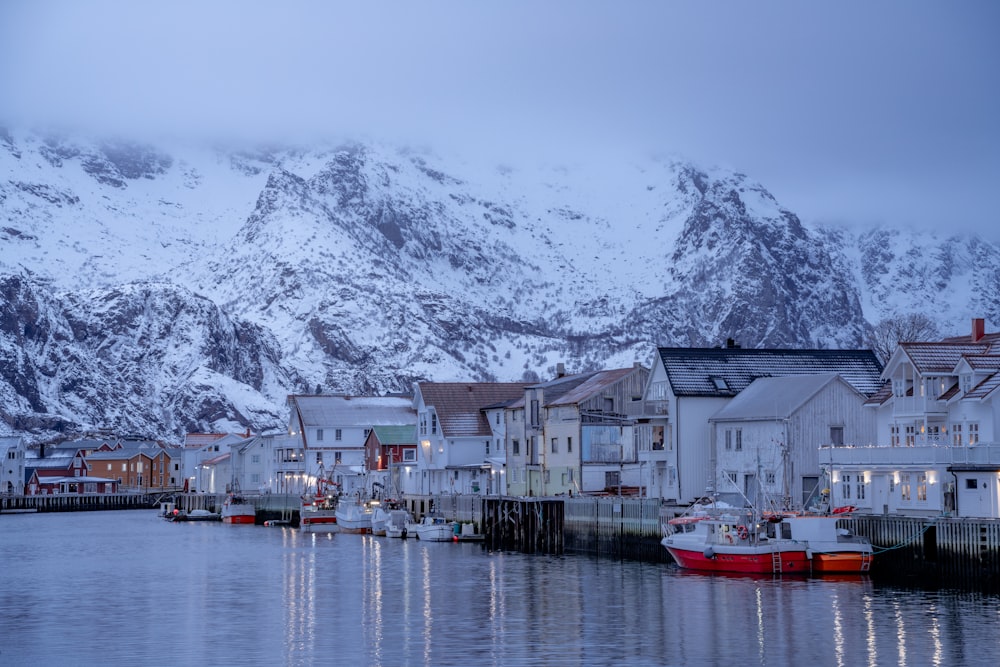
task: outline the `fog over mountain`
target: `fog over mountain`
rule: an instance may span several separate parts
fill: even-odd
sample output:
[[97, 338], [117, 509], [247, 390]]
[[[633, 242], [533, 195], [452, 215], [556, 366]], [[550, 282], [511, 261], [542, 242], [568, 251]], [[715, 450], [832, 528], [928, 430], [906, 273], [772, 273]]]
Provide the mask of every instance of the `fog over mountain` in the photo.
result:
[[368, 140], [295, 147], [159, 145], [1, 130], [0, 152], [0, 434], [22, 433], [34, 440], [101, 427], [179, 442], [187, 431], [281, 428], [288, 393], [407, 391], [414, 380], [508, 381], [549, 376], [560, 361], [572, 372], [650, 362], [655, 345], [716, 346], [731, 338], [746, 347], [863, 348], [868, 327], [889, 315], [920, 312], [937, 322], [942, 334], [965, 334], [972, 317], [985, 317], [989, 328], [1000, 322], [1000, 245], [974, 235], [952, 235], [945, 220], [937, 234], [900, 228], [808, 227], [751, 176], [664, 156], [616, 162], [493, 162], [481, 155], [455, 155]]

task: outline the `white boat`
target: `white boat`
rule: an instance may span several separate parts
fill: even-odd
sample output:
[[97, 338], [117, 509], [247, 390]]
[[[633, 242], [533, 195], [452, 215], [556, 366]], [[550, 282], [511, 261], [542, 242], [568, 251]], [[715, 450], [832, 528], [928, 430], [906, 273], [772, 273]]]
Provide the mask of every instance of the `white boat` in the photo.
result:
[[370, 505], [342, 498], [338, 503], [336, 509], [337, 532], [368, 534], [372, 532], [372, 509]]
[[414, 522], [412, 516], [406, 509], [397, 509], [389, 511], [389, 518], [385, 527], [385, 531], [386, 537], [406, 539], [409, 533], [408, 526]]
[[203, 509], [196, 509], [186, 512], [180, 510], [174, 509], [172, 514], [166, 518], [173, 522], [200, 521], [221, 521], [222, 517], [218, 513], [214, 513]]
[[390, 508], [375, 502], [372, 505], [371, 525], [372, 523], [372, 534], [378, 536], [386, 536], [387, 532], [387, 525], [390, 518]]
[[419, 523], [408, 525], [408, 532], [416, 535], [421, 541], [452, 541], [454, 538], [454, 523], [446, 520], [442, 517], [438, 516], [428, 515]]

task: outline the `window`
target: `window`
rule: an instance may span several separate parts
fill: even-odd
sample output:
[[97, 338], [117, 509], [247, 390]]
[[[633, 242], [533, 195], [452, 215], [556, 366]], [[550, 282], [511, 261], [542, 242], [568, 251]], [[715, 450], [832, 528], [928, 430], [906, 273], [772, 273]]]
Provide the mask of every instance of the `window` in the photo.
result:
[[857, 484], [856, 488], [857, 492], [856, 497], [859, 500], [864, 500], [866, 497], [866, 486], [863, 475], [859, 475], [857, 480]]
[[979, 434], [978, 423], [969, 423], [968, 426], [968, 431], [969, 435], [968, 440], [969, 445], [973, 445], [979, 442]]
[[431, 433], [436, 435], [437, 431], [437, 420], [436, 413], [431, 413]]
[[260, 474], [258, 473], [255, 473], [251, 474], [251, 483], [255, 484], [259, 484], [260, 482]]
[[513, 439], [512, 442], [512, 453], [515, 455], [519, 455], [520, 452], [519, 441], [518, 439]]
[[732, 430], [725, 430], [725, 448], [727, 451], [732, 449]]
[[342, 452], [334, 452], [334, 456], [335, 464], [340, 464], [342, 461]]
[[900, 444], [900, 429], [898, 424], [894, 424], [890, 426], [890, 445], [897, 448]]
[[776, 481], [776, 476], [773, 471], [769, 471], [765, 473], [765, 483], [771, 486], [775, 485]]
[[841, 426], [832, 426], [830, 429], [830, 442], [832, 446], [843, 446], [844, 442], [844, 428]]
[[490, 440], [486, 440], [485, 443], [485, 447], [487, 457], [490, 453]]
[[902, 473], [900, 476], [900, 492], [901, 500], [909, 502], [911, 499], [911, 488], [910, 473]]
[[499, 425], [500, 423], [500, 413], [498, 410], [495, 414], [495, 424]]
[[316, 440], [318, 441], [322, 441], [323, 439], [323, 429], [319, 428], [321, 429], [317, 429], [316, 434]]
[[554, 437], [552, 438], [551, 439], [551, 453], [558, 453], [558, 439]]
[[415, 462], [417, 459], [416, 453], [417, 455], [416, 449], [408, 448], [403, 450], [402, 454], [404, 462]]
[[724, 473], [727, 479], [735, 486], [737, 479], [737, 472], [733, 471], [728, 471]]
[[742, 429], [736, 429], [735, 434], [735, 451], [742, 451]]
[[927, 501], [927, 477], [926, 473], [920, 473], [917, 477], [917, 501]]
[[251, 463], [255, 464], [259, 464], [261, 461], [261, 455], [259, 454], [255, 454], [251, 455]]
[[841, 479], [842, 483], [842, 498], [846, 500], [850, 499], [852, 495], [851, 492], [851, 475], [844, 474]]
[[620, 471], [605, 471], [605, 488], [615, 487], [620, 484]]
[[960, 446], [964, 444], [962, 437], [962, 424], [958, 423], [951, 425], [952, 435], [952, 444], [956, 446]]
[[342, 439], [342, 429], [337, 428], [339, 429], [335, 429], [335, 440], [337, 441], [341, 441]]
[[974, 478], [969, 478], [965, 480], [965, 488], [968, 490], [974, 490], [978, 488], [978, 479]]
[[112, 470], [112, 465], [113, 464], [109, 463], [107, 465], [107, 470], [110, 471]]
[[530, 408], [531, 412], [530, 414], [531, 422], [530, 422], [532, 426], [539, 426], [539, 405], [537, 400], [533, 399], [530, 403]]
[[908, 448], [914, 446], [915, 442], [915, 428], [912, 424], [905, 427], [905, 444]]
[[572, 448], [572, 437], [567, 437], [567, 452], [572, 453], [573, 449]]
[[315, 463], [319, 465], [323, 464], [323, 457], [322, 452], [317, 452], [315, 458]]

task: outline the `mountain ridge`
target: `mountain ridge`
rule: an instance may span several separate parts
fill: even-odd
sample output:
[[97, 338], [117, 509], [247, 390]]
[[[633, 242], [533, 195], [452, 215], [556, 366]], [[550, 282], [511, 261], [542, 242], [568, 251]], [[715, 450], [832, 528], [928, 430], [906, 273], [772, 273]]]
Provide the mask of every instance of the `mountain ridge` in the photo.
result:
[[106, 143], [0, 131], [0, 273], [5, 301], [0, 322], [0, 430], [40, 438], [74, 430], [114, 426], [178, 441], [186, 431], [281, 429], [286, 394], [325, 391], [368, 393], [407, 391], [414, 380], [512, 381], [549, 375], [560, 361], [573, 371], [647, 364], [655, 346], [714, 346], [731, 337], [746, 347], [862, 347], [869, 327], [883, 317], [929, 309], [944, 332], [960, 331], [972, 316], [1000, 322], [1000, 247], [981, 238], [883, 228], [864, 231], [806, 225], [748, 176], [668, 158], [590, 168], [474, 164], [464, 159], [359, 140], [309, 149], [169, 150], [119, 141]]

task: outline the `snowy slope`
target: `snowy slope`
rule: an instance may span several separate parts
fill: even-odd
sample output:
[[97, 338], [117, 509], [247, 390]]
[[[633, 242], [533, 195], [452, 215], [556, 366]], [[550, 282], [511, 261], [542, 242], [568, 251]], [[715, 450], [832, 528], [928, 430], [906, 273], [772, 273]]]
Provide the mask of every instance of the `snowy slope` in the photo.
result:
[[280, 427], [287, 393], [323, 391], [376, 392], [407, 390], [413, 380], [509, 380], [549, 375], [560, 361], [572, 371], [648, 363], [655, 345], [713, 346], [733, 338], [746, 347], [860, 347], [870, 324], [896, 312], [932, 312], [944, 333], [964, 333], [973, 315], [999, 322], [1000, 253], [994, 243], [884, 229], [865, 231], [809, 228], [749, 177], [672, 158], [586, 164], [505, 164], [373, 142], [247, 151], [176, 145], [166, 148], [0, 131], [0, 276], [4, 299], [0, 322], [0, 431], [49, 434], [106, 425], [179, 440], [185, 430]]

